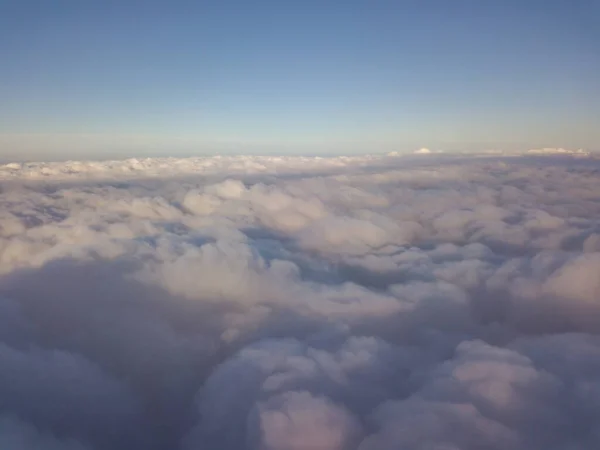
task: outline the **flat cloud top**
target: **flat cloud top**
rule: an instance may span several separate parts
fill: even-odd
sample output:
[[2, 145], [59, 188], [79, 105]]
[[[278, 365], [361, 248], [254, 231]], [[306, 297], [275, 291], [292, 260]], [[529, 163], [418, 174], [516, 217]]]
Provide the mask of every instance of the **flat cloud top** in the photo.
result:
[[8, 449], [76, 450], [165, 449], [332, 450], [449, 449], [567, 450], [600, 448], [600, 163], [592, 158], [548, 157], [449, 157], [434, 154], [411, 156], [361, 156], [330, 158], [254, 157], [166, 158], [100, 162], [29, 163], [0, 165], [0, 447]]

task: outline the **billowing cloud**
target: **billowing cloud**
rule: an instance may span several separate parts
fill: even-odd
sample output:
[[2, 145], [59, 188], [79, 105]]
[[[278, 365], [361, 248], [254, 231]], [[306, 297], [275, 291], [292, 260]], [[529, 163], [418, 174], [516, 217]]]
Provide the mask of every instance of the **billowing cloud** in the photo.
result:
[[166, 158], [100, 162], [26, 163], [0, 165], [0, 447], [9, 449], [90, 450], [172, 449], [325, 450], [449, 449], [568, 450], [600, 448], [600, 216], [598, 162], [592, 158], [550, 157], [441, 157], [431, 154], [427, 158], [412, 156], [313, 158], [259, 157]]

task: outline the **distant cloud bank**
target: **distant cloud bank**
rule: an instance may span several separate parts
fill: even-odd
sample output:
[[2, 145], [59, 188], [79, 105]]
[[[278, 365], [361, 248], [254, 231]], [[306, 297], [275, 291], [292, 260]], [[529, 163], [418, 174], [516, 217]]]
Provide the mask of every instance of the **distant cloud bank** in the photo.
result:
[[413, 153], [417, 154], [429, 154], [433, 152], [427, 148], [421, 148]]
[[[12, 163], [0, 167], [0, 448], [12, 450], [196, 450], [384, 450], [401, 449], [580, 450], [600, 447], [600, 161], [579, 152], [534, 150], [519, 158], [494, 155], [449, 157], [421, 148], [416, 155], [360, 156], [331, 158], [261, 157], [164, 158], [98, 162]], [[568, 156], [564, 158], [538, 157], [539, 153]]]
[[590, 152], [583, 149], [572, 150], [568, 149], [560, 148], [543, 148], [539, 149], [532, 149], [528, 150], [527, 154], [536, 155], [572, 155], [586, 157], [592, 156]]

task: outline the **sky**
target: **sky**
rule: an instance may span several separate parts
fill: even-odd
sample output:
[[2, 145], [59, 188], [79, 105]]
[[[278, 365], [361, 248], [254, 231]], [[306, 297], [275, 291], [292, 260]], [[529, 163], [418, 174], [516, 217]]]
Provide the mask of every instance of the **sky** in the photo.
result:
[[0, 0], [0, 159], [54, 159], [226, 153], [298, 153], [313, 154], [409, 151], [424, 147], [446, 150], [522, 149], [544, 147], [600, 149], [600, 4], [598, 0], [461, 1], [431, 0], [308, 0], [136, 1]]

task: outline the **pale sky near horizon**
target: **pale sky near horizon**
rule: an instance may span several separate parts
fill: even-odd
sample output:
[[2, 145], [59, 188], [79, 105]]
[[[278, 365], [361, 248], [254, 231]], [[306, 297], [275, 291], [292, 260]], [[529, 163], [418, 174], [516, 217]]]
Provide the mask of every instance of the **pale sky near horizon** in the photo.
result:
[[350, 153], [416, 149], [423, 146], [443, 150], [515, 149], [546, 146], [600, 150], [600, 0], [456, 1], [434, 0], [174, 1], [88, 1], [0, 0], [0, 158], [46, 159], [218, 153]]

